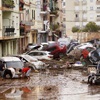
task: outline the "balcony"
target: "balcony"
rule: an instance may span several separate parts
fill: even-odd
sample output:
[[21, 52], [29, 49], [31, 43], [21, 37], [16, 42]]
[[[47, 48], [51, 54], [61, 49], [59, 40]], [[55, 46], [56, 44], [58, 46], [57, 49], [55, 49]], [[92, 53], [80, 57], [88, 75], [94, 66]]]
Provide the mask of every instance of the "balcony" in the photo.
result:
[[31, 28], [31, 26], [33, 23], [25, 21], [21, 21], [20, 26], [20, 35], [23, 35], [29, 32], [30, 32]]
[[3, 29], [4, 33], [3, 34], [4, 38], [6, 35], [7, 37], [12, 36], [13, 36], [17, 33], [14, 33], [15, 29], [14, 27], [10, 26], [4, 26]]

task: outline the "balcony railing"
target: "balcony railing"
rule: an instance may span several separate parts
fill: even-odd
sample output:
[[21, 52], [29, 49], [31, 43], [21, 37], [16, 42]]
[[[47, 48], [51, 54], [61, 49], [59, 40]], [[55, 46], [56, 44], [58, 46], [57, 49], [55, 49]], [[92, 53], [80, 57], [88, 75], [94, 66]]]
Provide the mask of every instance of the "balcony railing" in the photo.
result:
[[17, 33], [14, 33], [15, 29], [14, 27], [10, 26], [4, 26], [3, 29], [4, 33], [3, 31], [3, 36], [13, 36]]

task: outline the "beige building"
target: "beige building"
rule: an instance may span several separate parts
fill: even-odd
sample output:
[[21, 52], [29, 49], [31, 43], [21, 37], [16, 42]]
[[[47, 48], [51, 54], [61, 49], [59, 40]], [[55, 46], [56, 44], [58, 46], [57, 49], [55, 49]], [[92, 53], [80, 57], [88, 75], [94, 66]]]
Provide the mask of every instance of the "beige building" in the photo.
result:
[[4, 0], [0, 0], [0, 56], [3, 56], [11, 54], [16, 54], [18, 51], [18, 38], [20, 37], [19, 22], [19, 17], [20, 19], [19, 14], [19, 0], [12, 0], [15, 1], [10, 4], [7, 4]]
[[63, 19], [62, 6], [62, 0], [49, 0], [50, 2], [50, 18], [49, 16], [50, 24], [50, 29], [49, 36], [49, 40], [54, 40], [52, 41], [59, 39], [57, 38], [63, 37], [63, 32], [62, 34], [63, 28], [63, 21], [62, 23]]
[[71, 37], [73, 38], [73, 34], [71, 30], [72, 30], [72, 27], [77, 26], [75, 27], [83, 28], [88, 22], [92, 21], [96, 23], [98, 25], [100, 25], [100, 1], [98, 0], [63, 0], [63, 2], [65, 2], [66, 7], [65, 11], [66, 17], [66, 34]]

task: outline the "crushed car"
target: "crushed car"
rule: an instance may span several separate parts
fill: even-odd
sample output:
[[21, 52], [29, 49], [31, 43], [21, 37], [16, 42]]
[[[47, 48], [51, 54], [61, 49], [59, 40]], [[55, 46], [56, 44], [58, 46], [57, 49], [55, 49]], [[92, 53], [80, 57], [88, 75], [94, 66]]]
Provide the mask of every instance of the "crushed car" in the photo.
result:
[[96, 48], [98, 49], [92, 50], [93, 51], [89, 52], [88, 57], [90, 61], [92, 64], [96, 64], [97, 65], [100, 60], [100, 48]]

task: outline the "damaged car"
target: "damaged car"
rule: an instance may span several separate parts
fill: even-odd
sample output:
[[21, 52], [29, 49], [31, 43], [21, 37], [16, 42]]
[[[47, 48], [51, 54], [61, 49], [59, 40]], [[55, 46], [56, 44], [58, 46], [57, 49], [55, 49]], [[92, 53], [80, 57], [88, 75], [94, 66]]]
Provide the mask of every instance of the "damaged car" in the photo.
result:
[[88, 55], [89, 59], [92, 64], [98, 64], [98, 63], [100, 60], [100, 48], [98, 48], [94, 50], [88, 53], [90, 54]]

